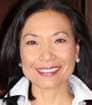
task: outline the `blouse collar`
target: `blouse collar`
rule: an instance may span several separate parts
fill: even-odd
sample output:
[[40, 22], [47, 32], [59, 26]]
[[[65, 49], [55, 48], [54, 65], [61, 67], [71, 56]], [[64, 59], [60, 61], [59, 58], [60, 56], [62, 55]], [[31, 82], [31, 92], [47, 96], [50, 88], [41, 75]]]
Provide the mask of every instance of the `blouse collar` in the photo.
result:
[[70, 88], [71, 86], [74, 96], [74, 97], [72, 105], [78, 105], [79, 102], [82, 102], [86, 100], [92, 100], [92, 90], [88, 88], [88, 86], [81, 80], [76, 76], [74, 75], [72, 75], [69, 80]]
[[[78, 105], [74, 103], [82, 102], [84, 100], [92, 100], [92, 92], [87, 86], [84, 82], [83, 84], [83, 81], [78, 78], [77, 76], [73, 75], [72, 74], [69, 80], [69, 83], [73, 93], [74, 94], [73, 105]], [[24, 97], [26, 102], [27, 100], [28, 102], [28, 94], [29, 84], [29, 80], [28, 80], [24, 77], [22, 77], [10, 91], [10, 96], [20, 95]]]

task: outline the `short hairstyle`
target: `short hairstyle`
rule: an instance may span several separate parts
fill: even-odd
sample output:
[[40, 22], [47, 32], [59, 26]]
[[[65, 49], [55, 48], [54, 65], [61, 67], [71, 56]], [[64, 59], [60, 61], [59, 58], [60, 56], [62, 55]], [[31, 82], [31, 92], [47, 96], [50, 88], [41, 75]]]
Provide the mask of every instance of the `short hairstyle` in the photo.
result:
[[[74, 35], [75, 41], [79, 41], [80, 49], [79, 58], [80, 56], [80, 61], [75, 67], [74, 74], [76, 75], [87, 84], [89, 88], [92, 88], [92, 75], [91, 71], [92, 67], [92, 44], [91, 35], [85, 21], [85, 18], [78, 12], [69, 5], [68, 3], [64, 2], [64, 0], [25, 0], [25, 2], [21, 3], [18, 8], [18, 5], [16, 11], [11, 21], [10, 25], [7, 27], [7, 31], [5, 32], [5, 36], [3, 41], [1, 50], [0, 55], [0, 68], [1, 72], [2, 72], [0, 76], [2, 77], [4, 82], [8, 85], [10, 86], [9, 84], [9, 80], [13, 80], [11, 79], [14, 78], [18, 76], [23, 76], [22, 70], [21, 69], [18, 65], [20, 61], [19, 44], [21, 35], [21, 31], [23, 27], [25, 24], [26, 19], [34, 13], [41, 11], [48, 10], [50, 9], [51, 10], [61, 13], [65, 14], [68, 18], [72, 24], [72, 28]], [[2, 82], [1, 80], [1, 84], [3, 84]], [[7, 76], [7, 80], [6, 78]]]

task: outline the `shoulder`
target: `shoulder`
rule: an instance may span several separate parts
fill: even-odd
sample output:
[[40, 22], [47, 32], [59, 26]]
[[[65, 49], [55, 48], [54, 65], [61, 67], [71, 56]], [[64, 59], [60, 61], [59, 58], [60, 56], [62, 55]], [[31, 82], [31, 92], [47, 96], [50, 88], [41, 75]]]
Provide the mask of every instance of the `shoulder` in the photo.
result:
[[[16, 103], [19, 105], [22, 105], [28, 101], [28, 95], [29, 83], [29, 79], [28, 81], [25, 77], [21, 77], [23, 78], [20, 78], [19, 82], [18, 80], [17, 82], [9, 91], [4, 97], [0, 99], [0, 105], [6, 104], [4, 105], [6, 105], [7, 102], [9, 105], [11, 105], [9, 104], [14, 105]], [[21, 104], [19, 104], [19, 103], [20, 103]]]
[[28, 80], [24, 77], [22, 77], [10, 90], [9, 92], [10, 96], [19, 95], [25, 96], [26, 93], [28, 89], [29, 85], [29, 80]]
[[78, 76], [72, 75], [69, 80], [70, 86], [72, 89], [74, 96], [73, 104], [74, 103], [73, 105], [75, 105], [75, 103], [77, 103], [86, 102], [87, 104], [88, 105], [92, 105], [92, 90], [88, 88], [88, 86], [81, 80], [79, 79], [81, 78], [76, 77]]

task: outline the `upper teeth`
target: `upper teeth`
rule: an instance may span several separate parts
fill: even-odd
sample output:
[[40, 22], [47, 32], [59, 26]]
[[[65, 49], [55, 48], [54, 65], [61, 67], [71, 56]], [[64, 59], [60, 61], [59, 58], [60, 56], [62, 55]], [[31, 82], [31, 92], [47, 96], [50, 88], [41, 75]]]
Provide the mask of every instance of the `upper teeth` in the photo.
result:
[[57, 68], [53, 68], [49, 69], [40, 69], [37, 71], [42, 72], [53, 72], [59, 69]]

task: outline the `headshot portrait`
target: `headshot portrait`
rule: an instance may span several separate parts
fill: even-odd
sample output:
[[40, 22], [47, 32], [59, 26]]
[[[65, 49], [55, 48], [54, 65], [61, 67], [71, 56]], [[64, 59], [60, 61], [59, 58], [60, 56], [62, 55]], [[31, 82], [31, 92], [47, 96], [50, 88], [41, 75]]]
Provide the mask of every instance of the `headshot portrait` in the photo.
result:
[[[92, 100], [92, 68], [92, 37], [87, 25], [85, 18], [76, 10], [65, 0], [26, 0], [16, 6], [16, 8], [13, 8], [12, 15], [12, 19], [10, 20], [10, 24], [8, 24], [6, 29], [3, 33], [4, 37], [2, 43], [0, 51], [0, 86], [3, 86], [0, 90], [0, 105], [92, 105], [86, 102]], [[4, 30], [3, 26], [0, 28]]]

